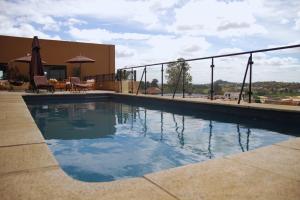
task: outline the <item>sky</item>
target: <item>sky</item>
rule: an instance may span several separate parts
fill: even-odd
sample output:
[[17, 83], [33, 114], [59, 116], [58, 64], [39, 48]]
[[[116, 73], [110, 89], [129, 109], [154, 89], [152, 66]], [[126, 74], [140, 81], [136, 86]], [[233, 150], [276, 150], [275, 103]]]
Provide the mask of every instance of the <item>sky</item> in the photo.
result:
[[[0, 35], [31, 37], [35, 35], [43, 39], [48, 39], [113, 44], [116, 48], [116, 68], [154, 63], [173, 60], [180, 58], [193, 58], [242, 51], [259, 49], [285, 45], [300, 44], [300, 1], [294, 0], [164, 0], [41, 0], [0, 0]], [[253, 81], [293, 81], [300, 82], [300, 48], [281, 51], [271, 53], [262, 53], [253, 55]], [[235, 57], [215, 59], [215, 78], [232, 81], [241, 82], [245, 69], [248, 55]], [[210, 61], [189, 62], [194, 83], [204, 83], [210, 81]], [[159, 79], [160, 68], [149, 68], [149, 77]]]

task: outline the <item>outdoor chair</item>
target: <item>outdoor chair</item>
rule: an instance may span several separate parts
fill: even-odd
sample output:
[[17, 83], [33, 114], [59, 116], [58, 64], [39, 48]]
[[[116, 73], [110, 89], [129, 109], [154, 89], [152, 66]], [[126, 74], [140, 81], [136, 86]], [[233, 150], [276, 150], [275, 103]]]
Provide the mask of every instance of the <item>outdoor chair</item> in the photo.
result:
[[80, 78], [78, 77], [71, 77], [70, 80], [72, 87], [75, 91], [77, 90], [79, 91], [84, 90], [88, 90], [90, 86], [90, 84], [85, 83], [81, 83]]
[[50, 92], [54, 93], [55, 90], [54, 85], [50, 84], [47, 79], [46, 76], [34, 76], [34, 80], [35, 88], [36, 92], [39, 93], [39, 89], [45, 89]]
[[94, 90], [95, 88], [95, 79], [87, 79], [86, 82], [89, 86], [88, 87], [89, 90]]

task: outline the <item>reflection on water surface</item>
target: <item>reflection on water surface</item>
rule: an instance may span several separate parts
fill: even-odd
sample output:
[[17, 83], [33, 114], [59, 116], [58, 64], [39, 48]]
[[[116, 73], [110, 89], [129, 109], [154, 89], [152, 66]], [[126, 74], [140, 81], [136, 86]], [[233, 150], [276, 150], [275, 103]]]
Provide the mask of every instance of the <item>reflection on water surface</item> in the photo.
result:
[[32, 105], [28, 106], [37, 124], [44, 136], [50, 148], [63, 169], [71, 176], [77, 179], [85, 181], [108, 181], [130, 177], [134, 177], [161, 170], [215, 158], [235, 153], [247, 151], [263, 146], [279, 142], [293, 136], [279, 134], [284, 132], [278, 127], [274, 130], [269, 126], [251, 124], [241, 121], [236, 121], [226, 116], [217, 116], [191, 112], [182, 114], [179, 108], [161, 111], [156, 109], [116, 102], [105, 100], [104, 101], [76, 103]]

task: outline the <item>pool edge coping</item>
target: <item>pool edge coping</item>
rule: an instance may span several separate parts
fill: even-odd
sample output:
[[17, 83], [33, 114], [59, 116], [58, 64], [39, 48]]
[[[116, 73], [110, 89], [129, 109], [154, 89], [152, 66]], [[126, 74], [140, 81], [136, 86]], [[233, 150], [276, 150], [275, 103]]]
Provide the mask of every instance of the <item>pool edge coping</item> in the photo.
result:
[[[109, 182], [110, 185], [116, 184], [117, 185], [123, 182], [135, 180], [142, 181], [140, 180], [145, 180], [147, 181], [159, 190], [162, 190], [164, 194], [165, 193], [169, 193], [170, 198], [177, 199], [175, 198], [180, 199], [170, 191], [159, 185], [161, 187], [159, 187], [152, 182], [147, 179], [147, 177], [153, 174], [159, 173], [163, 173], [169, 171], [170, 169], [166, 169], [168, 170], [164, 170], [157, 172], [153, 173], [144, 175], [143, 177], [135, 178], [131, 178], [124, 180], [118, 180]], [[47, 146], [47, 154], [51, 153], [53, 159], [57, 162], [56, 163], [55, 167], [59, 167], [58, 168], [62, 173], [64, 177], [62, 181], [69, 182], [71, 178], [73, 182], [80, 182], [80, 185], [99, 185], [99, 193], [101, 190], [102, 186], [106, 184], [106, 182], [96, 183], [90, 183], [81, 181], [74, 179], [68, 175], [63, 171], [56, 160], [55, 156], [52, 153], [47, 145], [43, 136], [41, 132], [39, 130], [38, 133], [41, 137], [42, 135], [43, 142], [41, 142]], [[11, 172], [8, 174], [4, 174], [6, 173], [0, 175], [0, 179], [1, 181], [1, 177], [6, 176], [16, 175], [17, 176], [21, 173], [32, 173], [36, 170], [44, 167], [39, 167], [41, 168], [27, 169], [22, 172], [18, 171]], [[281, 148], [290, 148], [285, 145], [282, 146], [282, 143], [288, 142], [286, 141], [275, 144], [269, 145], [269, 146], [256, 149], [254, 151], [262, 151], [267, 148], [271, 148], [274, 146], [276, 146]], [[26, 104], [22, 97], [24, 95], [18, 95], [19, 101], [20, 99], [23, 101], [19, 102], [23, 104], [23, 105], [21, 109], [25, 109], [25, 112], [29, 112]], [[196, 165], [200, 165], [203, 163], [211, 162], [209, 161], [211, 160], [203, 162], [194, 164], [185, 165], [184, 167], [187, 168], [191, 165], [192, 166]], [[291, 139], [293, 140], [297, 140], [298, 141], [298, 145], [300, 148], [300, 140], [298, 139]], [[221, 158], [214, 159], [214, 161], [225, 159], [223, 158], [225, 157]], [[0, 146], [0, 151], [4, 148], [9, 148], [7, 147]], [[182, 167], [177, 167], [170, 170], [173, 170], [179, 169]], [[32, 119], [31, 123], [33, 123], [35, 127], [36, 125], [33, 119]], [[233, 156], [235, 155], [240, 156], [240, 154], [233, 154]], [[33, 145], [31, 144], [24, 144], [27, 145]], [[26, 121], [27, 124], [30, 121]], [[37, 134], [36, 130], [34, 134]], [[11, 148], [16, 148], [12, 146], [11, 146]], [[14, 105], [9, 105], [12, 106]], [[253, 151], [248, 151], [251, 152]], [[249, 152], [244, 152], [247, 153]], [[227, 159], [229, 158], [224, 158]]]

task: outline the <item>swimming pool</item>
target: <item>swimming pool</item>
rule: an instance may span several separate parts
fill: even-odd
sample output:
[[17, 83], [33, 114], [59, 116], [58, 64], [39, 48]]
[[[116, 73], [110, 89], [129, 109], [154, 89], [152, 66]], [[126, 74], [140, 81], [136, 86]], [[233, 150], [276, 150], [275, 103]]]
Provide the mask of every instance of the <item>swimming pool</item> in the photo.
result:
[[250, 150], [282, 141], [294, 136], [293, 134], [299, 133], [299, 128], [253, 119], [246, 119], [218, 113], [212, 113], [191, 109], [181, 109], [181, 107], [156, 103], [151, 104], [140, 101], [109, 97], [98, 98], [85, 100], [68, 98], [63, 101], [59, 100], [27, 101], [28, 107], [35, 121], [63, 170], [72, 177], [79, 180], [91, 182], [111, 181], [131, 177], [137, 177], [149, 173], [170, 168], [203, 161]]

